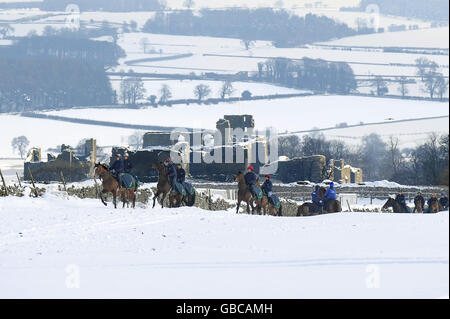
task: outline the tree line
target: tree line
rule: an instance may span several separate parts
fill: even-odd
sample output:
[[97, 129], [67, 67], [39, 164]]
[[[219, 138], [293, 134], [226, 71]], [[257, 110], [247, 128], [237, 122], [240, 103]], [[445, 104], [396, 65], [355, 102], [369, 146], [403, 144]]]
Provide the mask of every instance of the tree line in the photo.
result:
[[75, 106], [98, 105], [110, 104], [114, 102], [115, 97], [105, 70], [112, 66], [117, 65], [117, 60], [124, 55], [123, 50], [114, 43], [103, 41], [96, 41], [90, 40], [75, 32], [64, 31], [64, 33], [41, 36], [34, 35], [27, 37], [16, 39], [13, 45], [0, 48], [0, 112], [14, 112], [55, 108], [69, 108]]
[[285, 58], [277, 58], [258, 63], [258, 79], [265, 82], [276, 83], [285, 86], [302, 89], [307, 89], [319, 92], [323, 92], [343, 94], [347, 94], [357, 88], [357, 83], [352, 69], [347, 62], [331, 62], [319, 59], [311, 59], [306, 57], [298, 60], [294, 60]]
[[358, 32], [344, 24], [324, 16], [309, 14], [303, 17], [293, 15], [282, 9], [276, 10], [270, 8], [248, 9], [233, 8], [220, 10], [201, 9], [199, 16], [190, 10], [169, 13], [157, 12], [154, 18], [147, 21], [143, 28], [143, 32], [154, 33], [199, 36], [206, 36], [232, 38], [247, 40], [261, 40], [272, 41], [276, 47], [293, 47], [309, 43], [354, 35]]
[[315, 133], [301, 137], [294, 135], [279, 138], [279, 155], [292, 158], [322, 154], [328, 159], [342, 159], [353, 166], [362, 168], [364, 179], [369, 181], [390, 180], [405, 185], [448, 185], [449, 171], [449, 135], [430, 134], [424, 143], [418, 147], [400, 149], [398, 137], [392, 136], [385, 142], [378, 134], [371, 134], [363, 137], [361, 143], [355, 146], [336, 140], [329, 140], [321, 133]]

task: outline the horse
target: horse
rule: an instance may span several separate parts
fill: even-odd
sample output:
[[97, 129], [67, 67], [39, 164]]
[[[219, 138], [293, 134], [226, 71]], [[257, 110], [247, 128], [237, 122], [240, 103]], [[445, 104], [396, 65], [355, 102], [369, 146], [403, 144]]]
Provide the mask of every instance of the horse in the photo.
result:
[[320, 215], [321, 213], [319, 209], [319, 206], [313, 203], [305, 203], [298, 207], [297, 213], [297, 217], [304, 216], [311, 216]]
[[112, 176], [107, 167], [103, 164], [97, 163], [95, 166], [94, 178], [99, 178], [102, 180], [102, 184], [103, 188], [101, 193], [99, 194], [101, 202], [107, 207], [107, 203], [103, 200], [102, 194], [112, 193], [113, 197], [113, 203], [115, 208], [117, 208], [117, 200], [116, 202], [119, 185], [119, 184], [117, 180]]
[[237, 175], [236, 174], [233, 181], [238, 182], [238, 201], [236, 211], [236, 213], [239, 213], [239, 209], [242, 201], [246, 202], [247, 204], [247, 213], [250, 214], [250, 206], [252, 208], [252, 212], [251, 213], [254, 214], [255, 208], [252, 204], [256, 202], [257, 206], [257, 210], [258, 214], [261, 214], [261, 204], [262, 200], [258, 199], [254, 199], [252, 194], [247, 185], [245, 181], [244, 174], [243, 172], [239, 171]]
[[265, 215], [268, 213], [273, 216], [282, 216], [282, 208], [281, 203], [279, 208], [275, 207], [266, 194], [264, 194], [261, 202], [261, 206], [263, 214]]
[[157, 191], [153, 199], [153, 208], [155, 207], [156, 201], [162, 193], [161, 204], [162, 208], [164, 208], [164, 201], [169, 193], [169, 208], [177, 207], [181, 207], [182, 202], [184, 201], [188, 203], [188, 206], [193, 206], [195, 200], [195, 196], [188, 197], [190, 198], [185, 201], [185, 196], [178, 191], [171, 192], [171, 186], [168, 179], [166, 167], [165, 167], [163, 162], [153, 163], [152, 168], [158, 170], [158, 176]]
[[[328, 200], [326, 207], [322, 207], [322, 209], [316, 204], [311, 202], [305, 203], [298, 207], [297, 214], [298, 217], [303, 216], [314, 216], [329, 213], [334, 213], [342, 211], [341, 203], [337, 200]], [[319, 187], [318, 193], [317, 197], [325, 203], [325, 197], [326, 189], [323, 187]]]
[[155, 207], [156, 201], [162, 193], [162, 197], [160, 201], [162, 209], [163, 207], [164, 209], [164, 201], [167, 195], [170, 191], [171, 190], [171, 186], [169, 182], [167, 174], [166, 169], [163, 162], [158, 162], [160, 163], [154, 163], [152, 164], [152, 168], [158, 171], [158, 176], [157, 191], [154, 195], [153, 202], [153, 208]]
[[395, 214], [396, 213], [404, 213], [404, 211], [400, 204], [391, 197], [390, 197], [384, 205], [382, 206], [381, 211], [387, 211], [388, 208], [392, 208]]
[[422, 201], [418, 200], [419, 199], [414, 199], [414, 203], [415, 207], [413, 212], [422, 213], [423, 213], [423, 210]]
[[320, 187], [318, 193], [318, 198], [322, 199], [322, 200], [325, 204], [323, 211], [324, 214], [329, 213], [333, 213], [342, 212], [342, 207], [340, 201], [336, 200], [326, 200], [325, 193], [326, 193], [326, 189], [324, 187]]
[[123, 203], [123, 208], [125, 208], [126, 203], [128, 208], [129, 206], [130, 201], [132, 205], [132, 208], [135, 208], [136, 198], [136, 194], [138, 186], [136, 181], [134, 177], [128, 174], [126, 174], [122, 177], [122, 181], [125, 181], [125, 184], [130, 186], [126, 187], [122, 185], [121, 184], [121, 188], [119, 190], [119, 195]]
[[443, 211], [443, 207], [440, 204], [437, 198], [432, 198], [430, 202], [430, 204], [428, 210], [429, 213], [437, 213], [441, 211]]

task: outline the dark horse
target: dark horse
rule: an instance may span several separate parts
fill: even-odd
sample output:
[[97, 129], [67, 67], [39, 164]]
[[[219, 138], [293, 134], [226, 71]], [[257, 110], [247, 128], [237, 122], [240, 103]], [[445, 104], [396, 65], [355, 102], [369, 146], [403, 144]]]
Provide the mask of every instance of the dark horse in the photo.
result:
[[384, 205], [382, 206], [381, 211], [387, 211], [388, 208], [392, 208], [395, 214], [396, 213], [408, 213], [408, 211], [405, 211], [402, 207], [396, 200], [391, 197], [390, 197]]
[[156, 200], [162, 195], [160, 202], [163, 209], [164, 207], [164, 201], [169, 193], [169, 207], [181, 207], [183, 202], [186, 206], [192, 207], [194, 205], [196, 196], [194, 189], [192, 194], [187, 191], [185, 196], [177, 190], [177, 191], [170, 192], [171, 190], [171, 186], [168, 179], [166, 167], [165, 167], [163, 162], [153, 163], [152, 168], [158, 170], [158, 176], [157, 191], [153, 199], [153, 209], [156, 204]]
[[[337, 200], [328, 200], [326, 206], [322, 208], [315, 204], [311, 202], [305, 203], [299, 207], [297, 212], [297, 216], [312, 216], [329, 213], [334, 213], [342, 211], [341, 203]], [[325, 202], [325, 194], [326, 190], [324, 187], [320, 187], [318, 191], [318, 198]]]
[[246, 202], [247, 204], [247, 213], [250, 214], [250, 206], [252, 210], [251, 213], [253, 214], [255, 210], [253, 203], [256, 203], [256, 207], [258, 214], [261, 214], [262, 200], [258, 199], [259, 198], [254, 199], [251, 192], [248, 188], [246, 183], [245, 180], [243, 172], [240, 171], [234, 178], [235, 181], [238, 182], [238, 202], [237, 204], [236, 213], [239, 213], [239, 209], [242, 201]]
[[414, 203], [415, 207], [413, 211], [413, 212], [422, 213], [423, 213], [423, 210], [422, 201], [418, 200], [419, 199], [414, 199]]
[[99, 195], [102, 203], [106, 206], [107, 206], [107, 204], [104, 199], [103, 200], [102, 194], [112, 193], [113, 197], [113, 203], [115, 208], [117, 208], [117, 195], [119, 187], [119, 183], [118, 182], [111, 174], [106, 166], [102, 164], [98, 163], [96, 165], [95, 163], [95, 168], [94, 179], [98, 177], [99, 178], [101, 179], [103, 188], [101, 193]]

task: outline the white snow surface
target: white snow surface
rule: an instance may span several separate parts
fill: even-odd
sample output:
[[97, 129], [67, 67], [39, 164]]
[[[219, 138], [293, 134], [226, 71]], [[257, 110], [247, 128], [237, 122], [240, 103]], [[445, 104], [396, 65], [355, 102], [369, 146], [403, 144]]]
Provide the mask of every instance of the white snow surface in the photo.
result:
[[194, 208], [167, 209], [140, 207], [134, 210], [105, 207], [97, 200], [84, 200], [63, 196], [59, 193], [49, 192], [42, 198], [0, 198], [0, 298], [441, 298], [449, 295], [449, 225], [448, 211], [434, 215], [404, 214], [347, 213], [319, 216], [311, 218], [279, 218], [264, 216], [237, 215], [232, 212], [209, 212]]

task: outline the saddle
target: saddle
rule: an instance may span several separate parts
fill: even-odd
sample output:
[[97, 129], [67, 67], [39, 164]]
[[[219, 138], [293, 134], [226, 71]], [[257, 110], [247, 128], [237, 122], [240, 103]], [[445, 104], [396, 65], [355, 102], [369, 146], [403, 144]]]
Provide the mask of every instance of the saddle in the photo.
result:
[[136, 182], [135, 177], [130, 174], [126, 173], [122, 173], [118, 175], [118, 181], [122, 183], [121, 184], [120, 186], [125, 188], [129, 190], [130, 189], [135, 189], [137, 185]]
[[253, 196], [256, 196], [258, 200], [263, 198], [263, 192], [261, 188], [255, 185], [249, 185], [248, 187]]
[[191, 195], [194, 195], [195, 191], [194, 187], [192, 186], [193, 185], [187, 182], [185, 182], [184, 185], [184, 187], [187, 193]]
[[276, 208], [279, 209], [281, 206], [281, 202], [277, 195], [272, 194], [270, 197], [268, 197], [269, 202]]
[[174, 182], [174, 189], [183, 196], [187, 196], [185, 195], [187, 194], [185, 189], [182, 184], [178, 182]]

